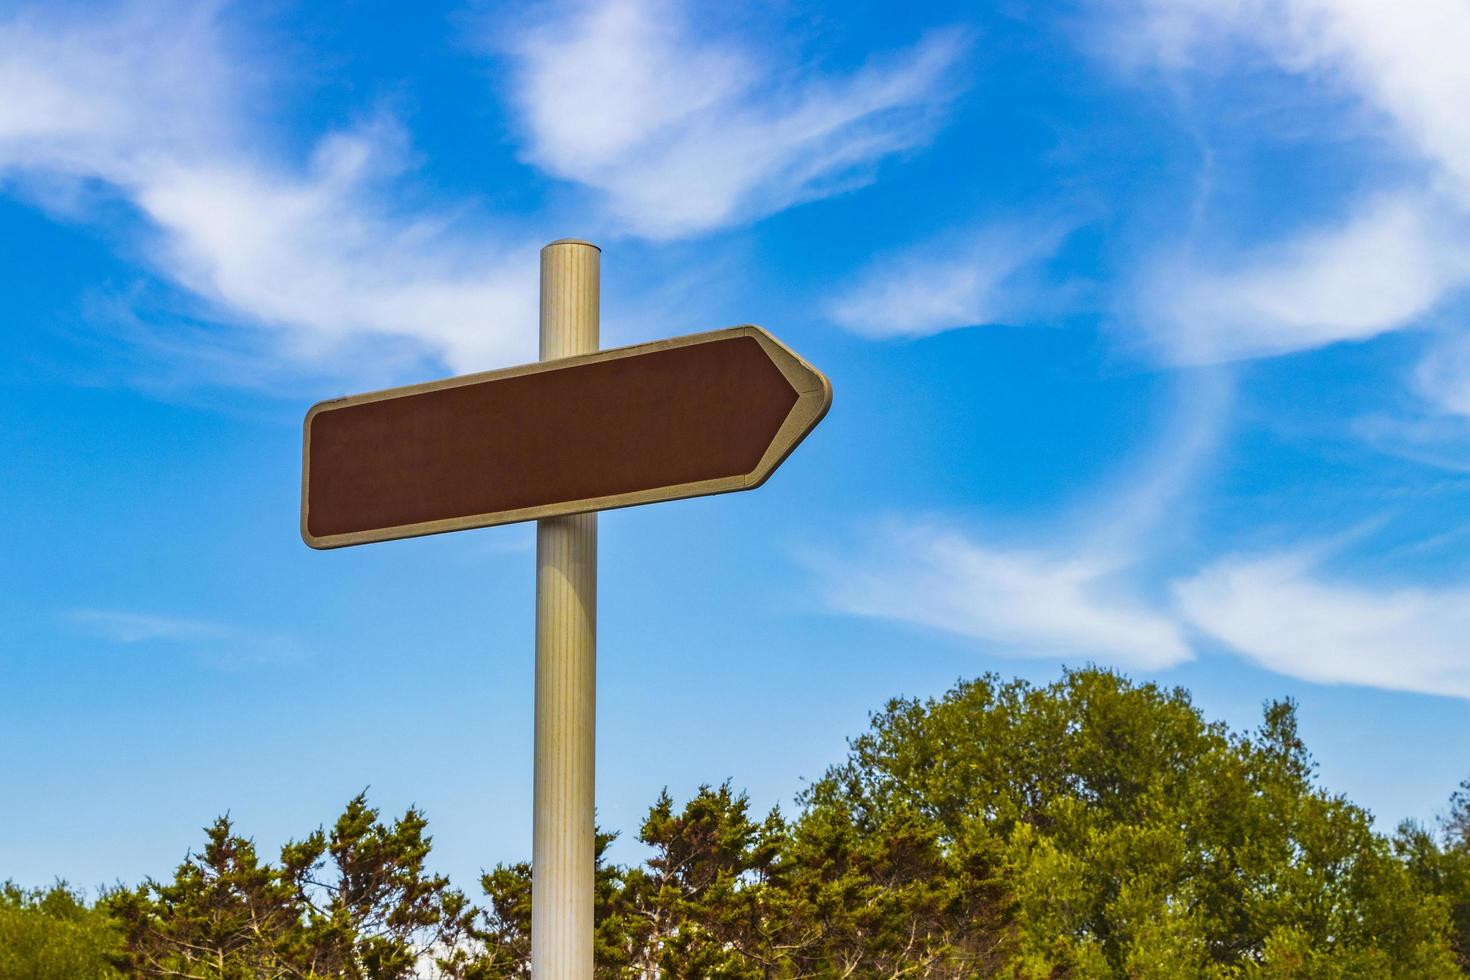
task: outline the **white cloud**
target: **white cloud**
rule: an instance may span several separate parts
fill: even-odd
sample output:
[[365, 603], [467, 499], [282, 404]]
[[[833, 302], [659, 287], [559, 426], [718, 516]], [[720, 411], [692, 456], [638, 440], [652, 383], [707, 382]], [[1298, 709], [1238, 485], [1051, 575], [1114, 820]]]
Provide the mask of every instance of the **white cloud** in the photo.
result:
[[432, 219], [395, 217], [374, 197], [367, 167], [385, 152], [374, 132], [335, 135], [324, 141], [306, 175], [282, 175], [224, 164], [190, 164], [157, 169], [133, 191], [136, 204], [164, 234], [153, 253], [156, 263], [178, 283], [227, 310], [265, 325], [293, 328], [291, 340], [298, 355], [314, 357], [359, 334], [406, 335], [423, 342], [459, 370], [483, 369], [530, 358], [536, 325], [536, 254], [532, 248], [497, 249], [457, 236]]
[[1192, 656], [1177, 624], [1127, 593], [1127, 560], [1069, 549], [1050, 552], [1032, 549], [1006, 549], [985, 545], [954, 531], [919, 523], [886, 528], [870, 554], [822, 565], [822, 590], [830, 607], [839, 612], [918, 624], [980, 641], [1000, 654], [1057, 659], [1084, 657], [1128, 668], [1155, 669], [1187, 660]]
[[24, 12], [0, 22], [0, 91], [25, 94], [0, 101], [0, 181], [55, 207], [88, 196], [80, 190], [99, 183], [132, 205], [152, 229], [145, 253], [159, 275], [206, 300], [217, 318], [278, 329], [281, 353], [299, 361], [318, 362], [340, 344], [366, 336], [408, 338], [458, 369], [480, 369], [532, 356], [535, 331], [535, 252], [462, 231], [446, 216], [399, 212], [389, 204], [403, 156], [403, 135], [385, 119], [322, 139], [305, 167], [269, 160], [270, 132], [254, 123], [249, 103], [261, 70], [223, 30], [212, 5], [133, 4], [84, 17]]
[[1470, 473], [1470, 428], [1462, 418], [1440, 414], [1409, 414], [1373, 413], [1354, 420], [1351, 431], [1381, 451], [1429, 466], [1458, 473]]
[[697, 36], [675, 0], [600, 0], [569, 5], [510, 45], [516, 66], [516, 100], [530, 141], [526, 158], [552, 175], [599, 191], [615, 218], [634, 233], [653, 238], [674, 238], [716, 229], [868, 182], [878, 160], [926, 142], [951, 88], [947, 78], [963, 47], [953, 33], [931, 35], [909, 51], [841, 78], [791, 77], [750, 48], [729, 41]]
[[872, 338], [924, 336], [956, 328], [994, 323], [1026, 313], [1038, 300], [1040, 288], [1036, 266], [1055, 252], [1064, 236], [1054, 229], [995, 226], [931, 241], [873, 263], [827, 305], [832, 320], [858, 334]]
[[1083, 538], [1052, 549], [994, 546], [934, 524], [910, 523], [885, 527], [866, 553], [816, 563], [824, 599], [833, 611], [928, 627], [980, 642], [991, 653], [1062, 660], [1080, 657], [1134, 670], [1158, 670], [1194, 658], [1189, 630], [1212, 639], [1270, 671], [1312, 682], [1470, 698], [1470, 586], [1424, 587], [1353, 584], [1331, 579], [1321, 571], [1322, 550], [1295, 550], [1250, 557], [1228, 556], [1172, 581], [1172, 601], [1140, 598], [1133, 584], [1139, 573], [1138, 555], [1105, 552]]
[[238, 71], [239, 53], [231, 49], [218, 24], [218, 4], [161, 3], [120, 5], [112, 10], [21, 8], [0, 22], [0, 159], [0, 171], [38, 170], [124, 182], [139, 179], [151, 163], [161, 158], [196, 155], [221, 142], [234, 142], [234, 126], [242, 110], [241, 96], [256, 88], [248, 73]]
[[868, 531], [866, 547], [841, 555], [825, 554], [811, 560], [826, 604], [835, 611], [928, 627], [980, 642], [990, 652], [1026, 657], [1094, 660], [1125, 668], [1160, 669], [1193, 658], [1183, 630], [1168, 604], [1147, 599], [1144, 584], [1159, 551], [1188, 530], [1191, 491], [1212, 461], [1230, 409], [1234, 387], [1224, 370], [1197, 370], [1180, 373], [1161, 428], [1135, 456], [1120, 466], [1121, 483], [1092, 494], [1079, 514], [1051, 516], [1043, 533], [1032, 531], [1018, 544], [991, 543], [933, 521], [898, 520]]
[[75, 624], [89, 634], [114, 643], [129, 644], [154, 641], [189, 642], [204, 640], [217, 640], [232, 633], [228, 628], [206, 621], [139, 613], [101, 610], [76, 610], [69, 617]]
[[1221, 269], [1206, 269], [1177, 257], [1162, 264], [1149, 275], [1144, 291], [1152, 344], [1172, 363], [1209, 363], [1284, 354], [1344, 341], [1360, 340], [1418, 324], [1445, 296], [1470, 281], [1470, 229], [1442, 217], [1432, 202], [1404, 194], [1378, 199], [1340, 226], [1315, 229], [1293, 240], [1261, 247]]
[[1283, 69], [1345, 88], [1390, 122], [1396, 139], [1437, 164], [1460, 185], [1460, 197], [1470, 200], [1470, 133], [1460, 109], [1470, 88], [1470, 7], [1461, 0], [1415, 0], [1411, 3], [1393, 3], [1380, 0], [1134, 0], [1144, 20], [1131, 22], [1126, 34], [1135, 57], [1144, 49], [1174, 68], [1185, 68], [1225, 41], [1245, 41], [1273, 57]]
[[1425, 398], [1445, 412], [1470, 419], [1470, 332], [1445, 335], [1431, 347], [1415, 372], [1416, 387]]
[[73, 628], [84, 635], [112, 644], [127, 646], [165, 646], [185, 649], [193, 655], [222, 666], [236, 666], [247, 663], [277, 662], [299, 658], [305, 652], [294, 638], [280, 634], [256, 632], [217, 622], [177, 616], [114, 610], [81, 609], [72, 611], [66, 616]]
[[1313, 554], [1291, 552], [1255, 558], [1230, 558], [1217, 562], [1175, 588], [1182, 615], [1191, 625], [1273, 671], [1319, 683], [1343, 683], [1470, 698], [1470, 588], [1370, 588], [1332, 582], [1321, 577]]
[[1470, 94], [1470, 7], [1461, 0], [1419, 0], [1408, 4], [1360, 0], [1129, 0], [1134, 14], [1113, 37], [1131, 60], [1153, 59], [1179, 72], [1198, 68], [1247, 46], [1268, 56], [1280, 69], [1324, 90], [1349, 95], [1362, 110], [1356, 126], [1375, 132], [1423, 175], [1405, 186], [1403, 173], [1383, 177], [1372, 199], [1347, 205], [1348, 218], [1283, 242], [1272, 242], [1224, 268], [1199, 267], [1188, 257], [1175, 257], [1145, 283], [1154, 336], [1166, 358], [1188, 362], [1267, 356], [1364, 338], [1417, 325], [1425, 314], [1470, 283], [1470, 131], [1461, 108]]

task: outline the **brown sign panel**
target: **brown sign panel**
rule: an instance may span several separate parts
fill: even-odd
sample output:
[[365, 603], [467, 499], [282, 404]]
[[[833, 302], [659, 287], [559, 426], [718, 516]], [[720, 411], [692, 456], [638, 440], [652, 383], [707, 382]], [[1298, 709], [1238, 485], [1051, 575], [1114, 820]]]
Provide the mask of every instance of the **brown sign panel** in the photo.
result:
[[828, 411], [832, 389], [826, 378], [761, 328], [745, 326], [317, 403], [305, 416], [302, 536], [313, 548], [328, 548], [753, 488], [762, 483]]

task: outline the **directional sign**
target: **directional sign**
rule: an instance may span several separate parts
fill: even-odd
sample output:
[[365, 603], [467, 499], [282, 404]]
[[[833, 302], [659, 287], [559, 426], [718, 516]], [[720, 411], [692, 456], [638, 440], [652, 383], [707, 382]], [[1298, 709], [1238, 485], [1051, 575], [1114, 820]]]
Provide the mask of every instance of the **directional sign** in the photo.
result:
[[315, 548], [336, 547], [754, 488], [761, 485], [827, 412], [832, 386], [822, 374], [759, 327], [745, 326], [327, 401], [314, 405], [305, 419], [301, 531], [306, 543]]

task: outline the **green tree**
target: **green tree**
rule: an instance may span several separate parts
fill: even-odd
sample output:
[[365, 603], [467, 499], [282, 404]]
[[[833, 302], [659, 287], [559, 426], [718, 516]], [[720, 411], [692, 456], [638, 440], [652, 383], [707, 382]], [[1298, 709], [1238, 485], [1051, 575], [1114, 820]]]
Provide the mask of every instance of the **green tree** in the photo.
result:
[[1440, 898], [1448, 908], [1452, 924], [1453, 947], [1463, 969], [1470, 974], [1470, 780], [1465, 780], [1451, 797], [1449, 811], [1439, 822], [1437, 833], [1417, 823], [1408, 822], [1400, 826], [1394, 843], [1398, 853], [1423, 890]]
[[419, 976], [431, 963], [452, 976], [464, 971], [464, 958], [445, 958], [445, 952], [458, 950], [476, 911], [445, 876], [428, 874], [425, 863], [432, 847], [425, 816], [413, 807], [390, 825], [380, 821], [378, 811], [368, 806], [362, 793], [350, 802], [329, 833], [318, 830], [299, 843], [291, 843], [282, 849], [282, 867], [305, 908], [305, 947], [317, 952], [343, 976], [381, 980]]
[[810, 789], [807, 808], [845, 808], [861, 826], [918, 814], [946, 853], [1003, 842], [1017, 897], [1017, 972], [1024, 976], [1320, 976], [1457, 977], [1443, 904], [1420, 888], [1361, 809], [1314, 786], [1312, 762], [1298, 735], [1291, 702], [1270, 704], [1258, 732], [1241, 736], [1204, 721], [1184, 691], [1133, 684], [1108, 671], [1087, 668], [1043, 688], [988, 677], [959, 685], [938, 700], [894, 700], [851, 745], [850, 756]]
[[[1465, 828], [1470, 826], [1470, 789], [1458, 796], [1445, 826], [1445, 844], [1376, 835], [1365, 811], [1317, 786], [1291, 701], [1268, 704], [1259, 729], [1242, 735], [1205, 721], [1184, 692], [1134, 684], [1108, 671], [1085, 669], [1044, 687], [982, 677], [931, 701], [894, 700], [851, 745], [850, 756], [802, 794], [797, 819], [751, 818], [746, 798], [726, 786], [702, 788], [680, 808], [662, 793], [639, 832], [653, 856], [638, 868], [599, 868], [597, 974], [605, 978], [1051, 977], [1232, 978], [1461, 977], [1452, 949], [1451, 917], [1467, 913]], [[503, 954], [497, 976], [525, 976], [530, 916], [530, 871], [523, 864], [485, 877], [493, 911], [487, 948]]]
[[768, 886], [764, 912], [778, 969], [768, 976], [815, 977], [955, 978], [997, 975], [1014, 953], [1012, 917], [1014, 905], [998, 840], [977, 834], [953, 845], [943, 840], [934, 824], [912, 809], [899, 807], [887, 812], [854, 812], [843, 798], [817, 796], [808, 800], [783, 849]]
[[114, 967], [114, 959], [121, 950], [121, 936], [106, 913], [90, 907], [81, 895], [60, 881], [48, 889], [23, 889], [10, 881], [0, 885], [0, 980], [111, 980], [122, 976]]
[[[1216, 978], [1234, 980], [1344, 980], [1348, 978], [1461, 979], [1470, 963], [1470, 782], [1462, 785], [1436, 828], [1405, 824], [1391, 840], [1375, 832], [1365, 811], [1319, 787], [1290, 701], [1267, 704], [1259, 728], [1242, 734], [1205, 720], [1183, 691], [1132, 683], [1109, 671], [1086, 668], [1043, 687], [984, 676], [930, 700], [895, 699], [851, 742], [848, 756], [800, 795], [796, 817], [752, 815], [748, 798], [725, 784], [701, 787], [681, 805], [662, 792], [637, 832], [650, 857], [630, 867], [606, 859], [613, 834], [596, 835], [595, 955], [598, 980], [835, 980], [839, 978]], [[0, 977], [155, 977], [276, 980], [524, 980], [529, 977], [532, 881], [527, 863], [498, 867], [481, 877], [489, 905], [480, 910], [426, 866], [431, 841], [417, 809], [387, 822], [359, 794], [332, 826], [284, 846], [273, 864], [221, 817], [171, 879], [109, 893], [92, 909], [63, 885], [28, 893], [8, 884], [0, 894]]]
[[427, 874], [424, 864], [431, 847], [423, 815], [413, 808], [388, 825], [360, 794], [347, 807], [329, 831], [317, 830], [303, 840], [284, 845], [278, 866], [259, 859], [253, 842], [237, 835], [227, 816], [206, 829], [207, 845], [180, 864], [171, 883], [151, 881], [109, 897], [107, 905], [125, 932], [125, 966], [133, 976], [221, 980], [338, 977], [354, 980], [392, 980], [429, 975], [460, 978], [483, 975], [464, 944], [475, 910], [443, 877]]
[[[532, 880], [530, 862], [519, 862], [511, 865], [501, 865], [482, 875], [481, 886], [489, 901], [468, 933], [479, 951], [473, 961], [480, 972], [474, 975], [497, 980], [522, 980], [530, 977]], [[634, 952], [619, 901], [625, 869], [606, 863], [605, 853], [617, 835], [598, 830], [595, 841], [596, 872], [595, 895], [595, 959], [599, 976], [619, 976]]]
[[1455, 948], [1463, 967], [1470, 973], [1470, 778], [1462, 782], [1451, 798], [1449, 814], [1442, 822], [1444, 846], [1444, 858], [1441, 883], [1434, 893], [1444, 896], [1450, 905], [1454, 926]]
[[786, 829], [779, 812], [773, 811], [762, 823], [750, 819], [748, 798], [724, 784], [717, 788], [703, 786], [679, 811], [666, 791], [660, 794], [639, 831], [639, 840], [654, 850], [644, 866], [625, 871], [611, 910], [624, 925], [632, 976], [764, 977], [773, 957], [763, 928], [768, 917], [764, 906], [772, 867], [785, 840]]
[[[654, 851], [644, 866], [628, 868], [607, 863], [606, 851], [616, 835], [598, 832], [597, 851], [595, 960], [598, 978], [767, 976], [762, 970], [759, 899], [762, 874], [774, 857], [774, 841], [785, 828], [775, 812], [762, 825], [749, 820], [746, 796], [733, 794], [728, 784], [715, 789], [703, 786], [679, 812], [666, 792], [660, 795], [640, 829], [639, 840]], [[491, 976], [507, 979], [529, 977], [531, 910], [531, 868], [526, 862], [496, 868], [481, 879], [490, 903], [477, 934]]]
[[[791, 825], [775, 810], [759, 821], [750, 815], [748, 798], [725, 785], [702, 787], [680, 808], [663, 792], [640, 827], [639, 840], [653, 852], [644, 865], [628, 868], [600, 862], [598, 871], [596, 970], [599, 978], [710, 978], [971, 977], [1000, 966], [1009, 952], [1009, 905], [997, 847], [950, 851], [941, 847], [930, 826], [915, 817], [862, 827], [834, 807], [812, 808]], [[522, 864], [498, 868], [482, 879], [491, 903], [486, 915], [485, 954], [495, 977], [517, 978], [529, 976], [530, 868]], [[599, 855], [612, 837], [600, 837]]]
[[[532, 884], [530, 862], [519, 862], [510, 866], [501, 865], [481, 877], [481, 886], [489, 901], [489, 907], [483, 912], [484, 924], [477, 931], [483, 950], [480, 960], [487, 975], [498, 980], [526, 980], [530, 977], [531, 933], [532, 922], [531, 909]], [[605, 914], [598, 914], [597, 920], [605, 919]]]
[[303, 950], [302, 922], [295, 884], [279, 869], [260, 863], [253, 842], [235, 835], [229, 817], [221, 817], [206, 830], [207, 842], [201, 853], [188, 855], [170, 883], [149, 882], [111, 896], [109, 907], [126, 932], [126, 964], [133, 975], [194, 977], [221, 980], [250, 977], [279, 978], [310, 975], [311, 954]]

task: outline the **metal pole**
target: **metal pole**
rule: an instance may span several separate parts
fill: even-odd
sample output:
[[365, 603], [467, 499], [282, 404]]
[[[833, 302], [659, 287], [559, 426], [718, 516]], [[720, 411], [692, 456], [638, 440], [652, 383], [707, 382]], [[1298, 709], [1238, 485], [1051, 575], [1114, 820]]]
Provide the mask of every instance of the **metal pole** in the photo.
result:
[[[590, 513], [543, 519], [537, 522], [537, 561], [532, 934], [532, 980], [593, 980], [595, 679], [597, 516]], [[540, 359], [544, 360], [597, 351], [599, 344], [599, 248], [586, 242], [559, 239], [541, 250]]]

